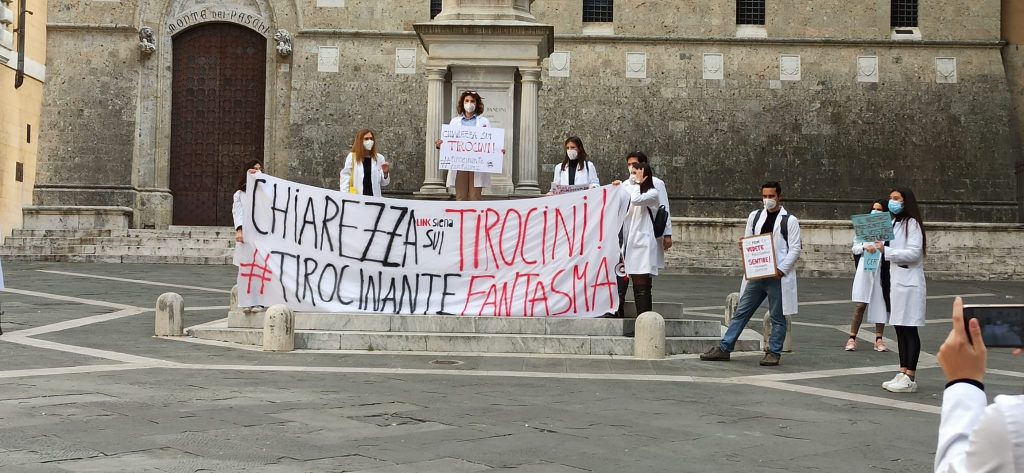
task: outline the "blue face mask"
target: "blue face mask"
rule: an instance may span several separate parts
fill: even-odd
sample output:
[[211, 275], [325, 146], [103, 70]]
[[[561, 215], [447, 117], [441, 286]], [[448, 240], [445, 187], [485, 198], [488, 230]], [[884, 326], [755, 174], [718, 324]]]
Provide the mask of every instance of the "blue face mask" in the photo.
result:
[[869, 212], [872, 214], [876, 214], [881, 213], [883, 212], [880, 210], [873, 209]]
[[901, 213], [903, 209], [903, 203], [893, 200], [889, 200], [888, 205], [888, 209], [893, 215], [897, 215]]

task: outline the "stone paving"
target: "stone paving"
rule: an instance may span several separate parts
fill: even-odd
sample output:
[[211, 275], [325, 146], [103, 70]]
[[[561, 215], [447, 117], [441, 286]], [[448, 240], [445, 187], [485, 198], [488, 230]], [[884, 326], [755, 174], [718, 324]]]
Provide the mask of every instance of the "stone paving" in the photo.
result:
[[[427, 473], [490, 472], [800, 472], [931, 471], [943, 380], [933, 355], [949, 329], [948, 315], [953, 294], [969, 294], [972, 301], [994, 303], [1024, 301], [1024, 286], [1018, 282], [929, 281], [928, 325], [922, 329], [923, 353], [918, 393], [896, 395], [878, 387], [896, 371], [897, 354], [872, 352], [866, 340], [855, 353], [842, 351], [851, 310], [849, 279], [800, 279], [801, 313], [794, 321], [794, 349], [776, 369], [757, 366], [758, 354], [741, 354], [728, 363], [702, 363], [692, 354], [654, 362], [619, 357], [430, 355], [383, 353], [276, 353], [152, 337], [155, 299], [163, 292], [174, 291], [185, 297], [187, 326], [225, 317], [234, 266], [200, 266], [7, 262], [4, 266], [8, 290], [0, 295], [3, 308], [0, 342], [0, 472], [173, 472], [214, 471]], [[688, 316], [700, 319], [720, 319], [725, 296], [739, 287], [736, 277], [662, 276], [655, 280], [655, 299], [686, 303]], [[1022, 392], [1024, 361], [994, 349], [990, 354], [989, 395]]]

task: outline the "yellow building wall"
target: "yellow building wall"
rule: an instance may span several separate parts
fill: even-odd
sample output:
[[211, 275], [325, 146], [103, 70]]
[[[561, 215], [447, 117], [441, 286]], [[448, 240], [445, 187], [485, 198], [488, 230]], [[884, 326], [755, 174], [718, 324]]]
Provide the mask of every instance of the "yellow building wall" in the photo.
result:
[[[14, 39], [10, 50], [0, 51], [2, 55], [10, 57], [5, 64], [0, 64], [0, 237], [10, 236], [12, 230], [22, 226], [22, 206], [31, 204], [35, 179], [43, 86], [46, 58], [46, 15], [47, 9], [45, 0], [28, 0], [26, 6], [34, 14], [26, 15], [25, 58], [33, 75], [26, 75], [23, 83], [18, 90], [14, 88], [17, 63], [17, 45], [19, 32], [15, 32], [19, 4], [17, 0], [10, 3], [0, 3], [10, 9], [15, 15], [15, 23], [7, 26], [7, 31], [13, 33]], [[24, 168], [21, 182], [16, 179], [16, 169], [19, 162]]]

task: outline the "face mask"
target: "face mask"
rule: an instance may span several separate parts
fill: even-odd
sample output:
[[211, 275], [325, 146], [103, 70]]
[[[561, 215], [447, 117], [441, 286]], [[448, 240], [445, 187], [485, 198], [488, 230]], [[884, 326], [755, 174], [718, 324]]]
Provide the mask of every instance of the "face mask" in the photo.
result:
[[888, 209], [893, 215], [897, 215], [902, 212], [903, 208], [903, 203], [893, 200], [889, 200], [888, 205]]
[[464, 106], [464, 110], [469, 113], [473, 113], [474, 112], [476, 108], [476, 104], [474, 103], [465, 103]]
[[763, 199], [763, 204], [765, 209], [770, 211], [777, 207], [777, 201], [774, 199]]
[[371, 151], [374, 145], [374, 140], [369, 140], [369, 139], [363, 141], [363, 145], [366, 151]]
[[884, 212], [881, 210], [872, 209], [870, 213], [873, 214], [878, 214]]
[[578, 150], [574, 149], [568, 149], [567, 151], [566, 149], [566, 154], [569, 160], [576, 160], [578, 156]]

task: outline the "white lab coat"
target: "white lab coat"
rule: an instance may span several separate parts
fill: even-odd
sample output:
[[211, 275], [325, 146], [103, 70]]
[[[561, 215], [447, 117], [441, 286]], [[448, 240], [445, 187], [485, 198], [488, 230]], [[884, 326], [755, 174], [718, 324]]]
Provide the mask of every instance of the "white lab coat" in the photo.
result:
[[[776, 218], [773, 230], [773, 242], [775, 247], [777, 268], [785, 275], [782, 277], [783, 315], [793, 315], [798, 314], [797, 277], [795, 265], [802, 250], [800, 228], [797, 218], [791, 215], [788, 219], [788, 243], [784, 240], [780, 230], [783, 215], [789, 214], [784, 207], [779, 210], [779, 214]], [[748, 216], [744, 237], [755, 236], [754, 231], [759, 231], [767, 218], [768, 211], [764, 210], [758, 220], [753, 222], [757, 211], [752, 211]], [[747, 282], [744, 276], [740, 291], [741, 295], [745, 289]]]
[[[659, 205], [664, 206], [668, 212], [669, 218], [663, 236], [658, 238], [658, 253], [657, 264], [659, 269], [664, 269], [666, 265], [665, 262], [665, 252], [663, 244], [663, 237], [672, 237], [672, 228], [670, 204], [668, 195], [664, 181], [654, 176], [654, 186], [659, 195]], [[656, 214], [657, 207], [651, 210]]]
[[997, 396], [992, 404], [986, 406], [986, 395], [983, 391], [968, 383], [956, 383], [944, 390], [934, 469], [934, 473], [1005, 473], [1024, 472], [1024, 395], [1011, 396], [1005, 395]]
[[627, 274], [658, 274], [658, 240], [654, 237], [653, 223], [646, 209], [656, 209], [659, 204], [658, 190], [653, 188], [641, 194], [640, 186], [629, 181], [624, 181], [622, 185], [630, 200], [630, 207], [626, 215], [623, 226], [623, 246], [625, 270]]
[[577, 170], [575, 176], [575, 185], [588, 185], [592, 188], [600, 186], [598, 175], [594, 163], [588, 160], [585, 164], [585, 169], [578, 169], [578, 164], [574, 161], [569, 161], [566, 165], [566, 169], [562, 170], [562, 163], [554, 165], [554, 175], [552, 185], [569, 185], [569, 166], [577, 166]]
[[[355, 188], [356, 194], [363, 195], [363, 185], [364, 171], [362, 163], [356, 163], [353, 169], [353, 155], [349, 153], [341, 170], [340, 189], [342, 193], [350, 193], [350, 179]], [[381, 154], [377, 154], [377, 158], [371, 162], [371, 182], [373, 195], [378, 197], [382, 195], [381, 188], [390, 184], [390, 174], [385, 178], [382, 168], [382, 164], [386, 163], [385, 157]], [[354, 171], [354, 178], [352, 175]]]
[[[490, 173], [478, 172], [474, 172], [474, 187], [489, 187], [491, 179]], [[455, 187], [456, 178], [458, 171], [454, 170], [449, 170], [447, 174], [446, 185], [447, 187], [451, 188]], [[476, 117], [476, 127], [490, 127], [489, 121], [486, 117], [478, 115]], [[461, 126], [461, 122], [463, 115], [457, 115], [450, 121], [449, 125], [454, 126]]]
[[234, 229], [240, 229], [243, 225], [244, 219], [242, 198], [243, 199], [246, 193], [241, 190], [237, 190], [233, 195], [232, 213]]
[[851, 249], [852, 255], [860, 255], [857, 265], [852, 290], [852, 301], [868, 304], [866, 311], [868, 323], [888, 323], [889, 314], [886, 308], [881, 280], [881, 266], [883, 262], [879, 261], [879, 268], [874, 272], [864, 272], [864, 257], [865, 253], [862, 243], [855, 242]]
[[891, 310], [889, 324], [903, 326], [925, 326], [926, 292], [926, 284], [923, 266], [923, 232], [917, 219], [909, 218], [898, 222], [894, 226], [894, 239], [884, 249], [884, 256], [890, 263], [890, 292]]

